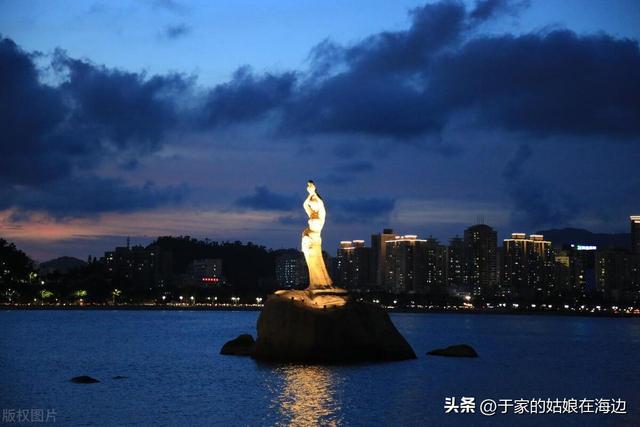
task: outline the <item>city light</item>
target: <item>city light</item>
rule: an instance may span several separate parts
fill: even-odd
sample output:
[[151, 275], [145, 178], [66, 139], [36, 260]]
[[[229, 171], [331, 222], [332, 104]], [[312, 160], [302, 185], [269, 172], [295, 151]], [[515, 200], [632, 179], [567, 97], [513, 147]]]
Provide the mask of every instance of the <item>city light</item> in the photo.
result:
[[[416, 234], [395, 234], [391, 228], [372, 236], [371, 245], [361, 239], [341, 240], [331, 274], [335, 285], [359, 294], [355, 298], [371, 301], [394, 310], [453, 310], [472, 307], [479, 310], [532, 310], [608, 313], [617, 315], [636, 312], [637, 293], [620, 291], [617, 286], [629, 279], [633, 290], [636, 285], [639, 259], [630, 248], [613, 249], [593, 244], [574, 243], [562, 245], [545, 239], [543, 234], [510, 233], [500, 247], [496, 230], [485, 224], [476, 224], [465, 229], [462, 237], [451, 238], [447, 245], [432, 237], [422, 239]], [[103, 263], [107, 291], [93, 293], [93, 289], [76, 289], [66, 293], [57, 290], [58, 277], [48, 279], [44, 273], [31, 272], [19, 283], [37, 286], [27, 300], [12, 289], [6, 289], [0, 296], [8, 304], [33, 304], [34, 294], [39, 305], [138, 305], [165, 304], [169, 302], [197, 304], [195, 293], [200, 289], [234, 289], [235, 284], [222, 277], [222, 258], [201, 258], [189, 261], [185, 272], [160, 274], [152, 268], [155, 258], [163, 254], [163, 250], [134, 246], [108, 251], [96, 264]], [[254, 277], [253, 287], [246, 287], [246, 294], [223, 297], [227, 304], [239, 305], [242, 299], [252, 302], [247, 306], [262, 305], [266, 300], [251, 294], [257, 291], [258, 283], [277, 283], [280, 289], [299, 289], [308, 285], [308, 271], [301, 253], [293, 248], [274, 258], [274, 277]], [[293, 297], [317, 309], [335, 303], [321, 304], [317, 300]], [[203, 290], [202, 300], [211, 305], [217, 305], [217, 297], [209, 296]], [[138, 289], [149, 291], [149, 297], [141, 296], [139, 291], [127, 288], [141, 279]], [[640, 236], [640, 226], [632, 219], [632, 236]], [[434, 303], [434, 289], [442, 293], [446, 301]], [[2, 274], [14, 271], [5, 264], [0, 265]], [[172, 296], [179, 289], [194, 295]], [[103, 302], [95, 299], [106, 293], [107, 297]], [[74, 277], [75, 283], [91, 283]], [[632, 309], [618, 309], [619, 305]]]

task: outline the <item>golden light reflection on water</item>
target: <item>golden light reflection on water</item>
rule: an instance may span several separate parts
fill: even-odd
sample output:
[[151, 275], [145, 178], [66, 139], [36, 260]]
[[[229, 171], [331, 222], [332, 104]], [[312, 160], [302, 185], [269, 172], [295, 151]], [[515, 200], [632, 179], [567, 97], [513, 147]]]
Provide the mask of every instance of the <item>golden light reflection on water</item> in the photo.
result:
[[276, 406], [285, 421], [283, 425], [300, 426], [335, 426], [340, 425], [340, 405], [335, 395], [336, 385], [336, 378], [329, 367], [292, 365], [283, 367], [278, 370], [283, 379], [282, 391], [276, 397]]

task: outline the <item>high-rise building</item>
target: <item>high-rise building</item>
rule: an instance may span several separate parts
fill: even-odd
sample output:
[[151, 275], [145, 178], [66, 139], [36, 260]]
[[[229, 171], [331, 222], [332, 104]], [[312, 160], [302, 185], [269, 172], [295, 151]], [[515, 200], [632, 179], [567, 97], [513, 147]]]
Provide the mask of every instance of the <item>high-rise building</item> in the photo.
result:
[[416, 235], [405, 235], [403, 236], [397, 236], [392, 240], [386, 240], [386, 260], [385, 265], [386, 271], [384, 284], [387, 290], [393, 293], [423, 293], [427, 292], [428, 288], [427, 278], [425, 268], [427, 263], [426, 258], [426, 240], [422, 239], [418, 239]]
[[386, 262], [386, 243], [388, 240], [395, 239], [396, 235], [394, 234], [393, 229], [385, 228], [382, 232], [371, 236], [371, 250], [370, 269], [372, 277], [372, 280], [379, 289], [385, 288], [386, 268], [385, 264]]
[[612, 248], [601, 251], [598, 251], [596, 255], [596, 271], [597, 289], [605, 301], [618, 304], [627, 304], [631, 305], [640, 303], [640, 272], [635, 255], [626, 250], [619, 248]]
[[276, 278], [278, 285], [281, 289], [304, 289], [309, 285], [308, 270], [304, 256], [300, 251], [294, 249], [277, 251], [275, 260], [276, 274]]
[[352, 241], [341, 241], [337, 252], [336, 261], [336, 276], [334, 280], [338, 285], [348, 289], [365, 289], [369, 287], [370, 281], [370, 270], [371, 248], [366, 247], [364, 240], [354, 240]]
[[529, 285], [528, 268], [528, 263], [533, 253], [533, 247], [530, 240], [526, 238], [526, 233], [512, 233], [511, 238], [503, 240], [503, 263], [502, 272], [503, 276], [501, 281], [503, 286], [509, 289], [511, 293], [518, 295], [520, 297], [533, 297], [533, 292]]
[[640, 256], [640, 214], [635, 216], [630, 216], [630, 223], [631, 231], [630, 229], [631, 239], [631, 251], [635, 256]]
[[529, 268], [530, 284], [538, 295], [545, 295], [549, 296], [556, 293], [554, 276], [555, 268], [555, 251], [550, 241], [545, 240], [543, 235], [532, 234], [529, 237], [531, 241], [533, 256], [529, 261]]
[[425, 264], [424, 271], [427, 289], [428, 292], [440, 291], [444, 291], [446, 282], [447, 258], [446, 254], [447, 250], [445, 246], [439, 244], [438, 240], [432, 237], [426, 239], [424, 246], [425, 254]]
[[596, 256], [598, 247], [594, 245], [576, 244], [571, 244], [570, 247], [572, 256], [578, 260], [576, 264], [580, 267], [578, 278], [581, 291], [592, 291], [596, 289]]
[[503, 249], [502, 285], [520, 298], [529, 299], [537, 295], [542, 296], [556, 293], [554, 276], [555, 270], [555, 254], [550, 241], [546, 241], [542, 235], [530, 235], [528, 239], [525, 233], [512, 233], [511, 238], [504, 240]]
[[465, 275], [464, 240], [457, 236], [450, 240], [446, 252], [446, 285], [449, 293], [458, 295], [464, 292], [464, 287], [466, 282]]
[[596, 246], [577, 245], [573, 244], [571, 245], [565, 245], [555, 256], [556, 265], [555, 267], [554, 280], [559, 294], [580, 297], [584, 295], [585, 290], [595, 288], [595, 269], [594, 271]]
[[466, 229], [464, 233], [464, 245], [466, 277], [470, 292], [475, 296], [489, 296], [494, 290], [497, 283], [497, 234], [495, 230], [486, 224], [477, 224]]

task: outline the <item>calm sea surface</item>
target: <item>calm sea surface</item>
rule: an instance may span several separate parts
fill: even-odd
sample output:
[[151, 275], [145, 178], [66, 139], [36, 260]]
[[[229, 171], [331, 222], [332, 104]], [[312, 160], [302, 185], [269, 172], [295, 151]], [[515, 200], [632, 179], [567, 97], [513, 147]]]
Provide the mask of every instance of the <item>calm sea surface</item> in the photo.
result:
[[[57, 425], [363, 425], [409, 426], [414, 425], [523, 425], [640, 426], [640, 319], [535, 316], [440, 314], [394, 314], [391, 318], [419, 355], [416, 361], [332, 367], [258, 364], [253, 359], [218, 355], [219, 349], [228, 340], [246, 331], [255, 335], [256, 312], [190, 311], [0, 311], [0, 409], [54, 409]], [[486, 399], [620, 398], [627, 401], [627, 415], [518, 415], [444, 414], [445, 397], [475, 397], [477, 402]], [[425, 356], [427, 350], [458, 343], [472, 344], [481, 356], [475, 360]], [[71, 377], [87, 374], [102, 381], [97, 384], [75, 384], [68, 381]], [[128, 378], [112, 379], [119, 374]]]

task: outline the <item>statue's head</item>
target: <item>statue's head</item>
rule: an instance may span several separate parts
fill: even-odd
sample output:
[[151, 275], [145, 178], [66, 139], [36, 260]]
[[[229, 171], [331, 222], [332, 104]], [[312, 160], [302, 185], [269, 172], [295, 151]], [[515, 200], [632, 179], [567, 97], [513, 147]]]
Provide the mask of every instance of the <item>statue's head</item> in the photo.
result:
[[316, 187], [314, 181], [310, 180], [309, 180], [307, 184], [307, 190], [309, 194], [314, 194], [316, 191]]

